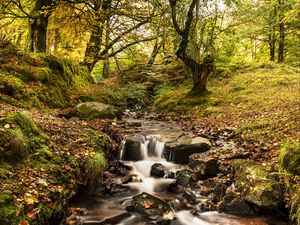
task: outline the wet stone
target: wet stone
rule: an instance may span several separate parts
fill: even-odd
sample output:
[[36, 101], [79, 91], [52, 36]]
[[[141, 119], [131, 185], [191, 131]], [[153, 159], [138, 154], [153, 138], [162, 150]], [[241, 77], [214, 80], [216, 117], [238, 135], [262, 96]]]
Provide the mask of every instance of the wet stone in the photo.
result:
[[136, 135], [127, 138], [125, 143], [123, 157], [124, 160], [135, 161], [142, 160], [143, 158], [141, 151], [140, 152], [141, 143], [144, 143], [144, 137], [141, 135]]
[[204, 177], [212, 177], [217, 175], [219, 166], [217, 160], [213, 158], [203, 156], [205, 155], [203, 154], [194, 154], [190, 156], [189, 161], [189, 165], [197, 175]]
[[151, 168], [150, 175], [153, 177], [161, 178], [164, 177], [165, 173], [165, 169], [162, 164], [158, 163], [156, 163], [152, 165]]
[[132, 169], [133, 168], [124, 164], [120, 161], [116, 160], [118, 161], [115, 161], [111, 162], [110, 167], [108, 171], [113, 174], [120, 175], [127, 175]]
[[247, 204], [245, 200], [238, 196], [233, 193], [228, 193], [223, 199], [218, 208], [218, 212], [222, 213], [226, 213], [235, 215], [246, 216], [250, 216], [255, 215], [255, 214], [251, 207]]
[[184, 140], [183, 144], [179, 143], [174, 144], [167, 144], [165, 154], [166, 158], [175, 163], [180, 164], [188, 164], [189, 160], [189, 156], [196, 153], [202, 153], [207, 151], [211, 148], [211, 144], [209, 140], [205, 138], [199, 137], [191, 139], [187, 144]]
[[184, 187], [188, 187], [189, 186], [196, 181], [197, 177], [195, 173], [193, 173], [193, 171], [188, 170], [184, 170], [180, 172], [179, 173], [176, 178], [176, 183]]
[[131, 212], [136, 212], [147, 218], [160, 221], [166, 221], [166, 222], [173, 219], [174, 215], [172, 210], [168, 203], [154, 196], [144, 192], [140, 194], [133, 197], [131, 202], [127, 205], [126, 209]]

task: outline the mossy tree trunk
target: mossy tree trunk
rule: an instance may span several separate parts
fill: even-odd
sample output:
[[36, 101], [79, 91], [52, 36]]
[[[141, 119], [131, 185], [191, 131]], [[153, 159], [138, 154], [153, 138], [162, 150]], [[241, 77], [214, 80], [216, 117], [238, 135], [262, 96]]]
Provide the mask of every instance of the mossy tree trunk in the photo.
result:
[[47, 48], [47, 30], [49, 21], [48, 20], [52, 13], [51, 9], [53, 1], [51, 0], [38, 0], [35, 2], [35, 6], [31, 13], [29, 20], [29, 52], [46, 52]]

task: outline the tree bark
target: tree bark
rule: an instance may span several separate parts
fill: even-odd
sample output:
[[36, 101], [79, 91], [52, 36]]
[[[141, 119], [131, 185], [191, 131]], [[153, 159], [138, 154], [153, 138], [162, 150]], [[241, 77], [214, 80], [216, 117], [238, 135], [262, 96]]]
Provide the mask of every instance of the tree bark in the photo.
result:
[[50, 50], [51, 53], [55, 53], [57, 52], [60, 41], [60, 35], [59, 28], [56, 28], [53, 32], [53, 38]]
[[47, 36], [48, 20], [51, 15], [52, 12], [50, 8], [52, 4], [52, 0], [38, 0], [35, 2], [35, 6], [31, 13], [31, 17], [29, 19], [29, 52], [46, 52], [47, 48]]
[[276, 27], [277, 13], [277, 9], [275, 6], [274, 9], [270, 15], [269, 16], [269, 32], [268, 39], [270, 54], [270, 60], [273, 61], [275, 60], [275, 56], [276, 40]]
[[276, 43], [275, 32], [271, 32], [273, 33], [269, 34], [269, 42], [270, 56], [270, 60], [273, 61], [275, 60], [275, 49]]
[[106, 3], [111, 1], [109, 0], [104, 2], [107, 2], [105, 3], [95, 2], [95, 4], [93, 9], [96, 18], [94, 22], [90, 38], [88, 43], [87, 46], [84, 59], [84, 65], [85, 63], [91, 72], [96, 63], [95, 61], [95, 57], [97, 56], [101, 49], [102, 39], [104, 29], [104, 25], [106, 18], [104, 14], [109, 7], [111, 6]]
[[[102, 77], [104, 78], [108, 78], [109, 74], [110, 64], [109, 62], [108, 51], [106, 55], [105, 54], [105, 59], [103, 60], [103, 64]], [[106, 21], [106, 25], [105, 40], [105, 47], [107, 47], [109, 43], [110, 31], [110, 25], [109, 21]]]
[[284, 61], [284, 54], [285, 36], [285, 25], [283, 21], [283, 17], [284, 13], [283, 10], [284, 0], [278, 0], [279, 5], [280, 9], [280, 13], [279, 34], [279, 38], [278, 55], [278, 63], [283, 63]]
[[153, 65], [156, 58], [160, 50], [164, 43], [162, 42], [164, 42], [163, 38], [159, 44], [158, 41], [158, 36], [155, 43], [155, 44], [153, 48], [153, 50], [151, 54], [150, 58], [148, 62], [148, 65], [152, 66]]

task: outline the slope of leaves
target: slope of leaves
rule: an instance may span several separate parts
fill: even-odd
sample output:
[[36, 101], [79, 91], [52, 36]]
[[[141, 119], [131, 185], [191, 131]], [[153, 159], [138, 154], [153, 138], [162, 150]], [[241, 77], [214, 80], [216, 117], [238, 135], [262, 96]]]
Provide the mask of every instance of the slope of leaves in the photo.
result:
[[[101, 120], [93, 121], [93, 126], [86, 122], [83, 122], [76, 119], [69, 120], [58, 117], [55, 111], [51, 112], [54, 116], [47, 115], [31, 109], [28, 113], [42, 131], [46, 133], [51, 138], [44, 148], [44, 155], [37, 155], [37, 151], [29, 155], [19, 162], [6, 162], [4, 157], [0, 162], [1, 167], [0, 172], [0, 198], [6, 204], [0, 206], [1, 213], [5, 213], [0, 220], [2, 224], [23, 223], [28, 222], [31, 224], [44, 224], [51, 218], [58, 222], [66, 205], [66, 200], [74, 195], [79, 185], [83, 185], [88, 184], [89, 173], [96, 177], [95, 171], [100, 174], [106, 166], [106, 156], [108, 152], [112, 147], [110, 138], [100, 131], [106, 122]], [[21, 112], [23, 109], [0, 103], [0, 122], [5, 121], [6, 128], [2, 125], [1, 129], [10, 129], [16, 126], [13, 121], [8, 123], [6, 119], [8, 114], [14, 112]], [[92, 161], [97, 158], [97, 163], [101, 163], [102, 166], [91, 164], [84, 166], [87, 162]], [[11, 211], [5, 210], [9, 206], [11, 207]], [[6, 147], [0, 146], [0, 150]], [[98, 127], [98, 129], [92, 128], [93, 127]]]

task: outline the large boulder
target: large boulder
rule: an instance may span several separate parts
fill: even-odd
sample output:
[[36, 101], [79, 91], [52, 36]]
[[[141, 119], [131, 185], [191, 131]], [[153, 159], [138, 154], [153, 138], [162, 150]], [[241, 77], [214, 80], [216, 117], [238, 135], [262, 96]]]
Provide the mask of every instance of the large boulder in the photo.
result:
[[97, 102], [85, 102], [77, 105], [77, 116], [82, 119], [86, 119], [103, 118], [113, 118], [119, 116], [119, 114], [118, 110], [114, 107], [113, 106]]
[[218, 208], [218, 212], [223, 213], [231, 214], [235, 215], [246, 216], [251, 216], [255, 214], [251, 207], [250, 207], [244, 199], [237, 195], [233, 193], [228, 193], [223, 199], [219, 205]]
[[201, 177], [212, 177], [217, 175], [218, 171], [218, 166], [219, 168], [218, 161], [214, 158], [212, 158], [208, 156], [203, 155], [203, 157], [201, 153], [199, 154], [194, 154], [190, 156], [189, 161], [189, 165], [193, 170], [198, 175]]
[[181, 171], [180, 171], [176, 177], [176, 182], [177, 184], [182, 186], [184, 187], [188, 187], [192, 184], [197, 180], [197, 177], [195, 173], [192, 172], [194, 171], [187, 170], [183, 170]]
[[123, 151], [122, 156], [121, 156], [123, 160], [135, 161], [142, 160], [143, 158], [143, 154], [141, 151], [141, 144], [145, 142], [145, 140], [144, 136], [140, 135], [133, 135], [135, 136], [131, 136], [127, 137], [125, 143]]
[[261, 163], [257, 163], [253, 161], [245, 160], [237, 160], [234, 162], [235, 178], [236, 182], [235, 183], [237, 188], [241, 189], [244, 197], [246, 201], [251, 203], [257, 206], [261, 209], [265, 211], [272, 212], [279, 212], [283, 204], [283, 192], [280, 185], [278, 181], [278, 177], [270, 172], [271, 168], [266, 165], [264, 167]]
[[169, 205], [164, 201], [154, 196], [144, 192], [134, 197], [133, 196], [132, 200], [129, 205], [125, 208], [129, 211], [135, 212], [139, 213], [144, 217], [155, 220], [160, 220], [168, 221], [173, 219], [174, 215], [173, 211]]
[[207, 151], [211, 148], [211, 144], [209, 140], [205, 138], [201, 137], [197, 137], [195, 138], [190, 138], [192, 139], [187, 138], [182, 141], [183, 142], [168, 143], [166, 144], [166, 148], [165, 155], [168, 160], [179, 164], [188, 164], [189, 160], [189, 156], [196, 153], [202, 153]]

